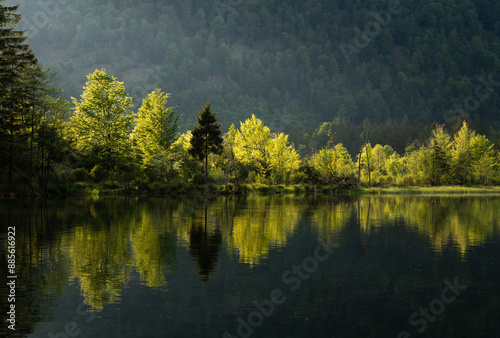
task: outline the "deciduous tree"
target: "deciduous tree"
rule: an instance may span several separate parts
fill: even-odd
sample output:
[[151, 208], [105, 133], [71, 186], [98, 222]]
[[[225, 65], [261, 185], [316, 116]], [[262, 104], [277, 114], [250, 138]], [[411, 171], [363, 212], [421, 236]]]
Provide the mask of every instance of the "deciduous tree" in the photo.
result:
[[176, 139], [176, 134], [178, 130], [178, 122], [179, 116], [175, 115], [176, 111], [176, 107], [166, 107], [167, 99], [170, 94], [164, 93], [158, 88], [147, 95], [138, 111], [138, 119], [132, 134], [133, 143], [142, 163], [146, 168], [151, 167], [169, 167], [169, 162], [173, 161], [170, 155], [170, 150], [171, 146]]
[[99, 164], [108, 169], [115, 167], [120, 168], [125, 167], [131, 160], [131, 153], [130, 129], [133, 123], [134, 113], [130, 110], [132, 99], [126, 92], [123, 83], [118, 81], [115, 77], [108, 75], [105, 69], [101, 69], [89, 74], [87, 82], [80, 100], [72, 99], [75, 106], [74, 110], [75, 114], [71, 119], [72, 140], [76, 149], [88, 158], [92, 165]]

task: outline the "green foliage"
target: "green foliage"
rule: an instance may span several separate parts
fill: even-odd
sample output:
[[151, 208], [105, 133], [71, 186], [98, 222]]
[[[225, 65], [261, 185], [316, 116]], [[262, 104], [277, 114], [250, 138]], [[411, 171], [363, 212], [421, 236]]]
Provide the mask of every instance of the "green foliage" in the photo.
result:
[[223, 152], [223, 140], [221, 136], [220, 123], [217, 122], [217, 113], [212, 113], [211, 110], [212, 105], [208, 101], [199, 114], [198, 112], [197, 121], [197, 126], [194, 127], [191, 134], [189, 153], [195, 158], [201, 161], [205, 161], [205, 178], [208, 183], [208, 158], [211, 153], [220, 154]]
[[92, 178], [94, 182], [101, 182], [107, 179], [109, 175], [108, 176], [108, 172], [105, 168], [98, 164], [93, 167], [90, 173], [90, 177]]
[[84, 182], [90, 180], [92, 177], [86, 168], [77, 168], [73, 170], [73, 175], [78, 182]]
[[[280, 122], [280, 126], [313, 127], [322, 121], [329, 121], [334, 113], [357, 124], [367, 117], [384, 124], [388, 118], [401, 120], [406, 113], [411, 121], [440, 122], [446, 112], [475, 92], [479, 77], [500, 73], [499, 45], [498, 2], [494, 0], [468, 1], [415, 1], [401, 2], [402, 13], [391, 15], [389, 24], [348, 62], [339, 46], [343, 43], [352, 45], [357, 37], [353, 27], [363, 28], [374, 20], [372, 13], [387, 9], [387, 1], [366, 0], [353, 2], [324, 0], [308, 2], [285, 2], [277, 0], [233, 1], [238, 5], [223, 3], [224, 13], [218, 13], [213, 2], [152, 1], [77, 0], [65, 2], [63, 8], [45, 25], [37, 28], [31, 41], [42, 62], [53, 66], [60, 75], [58, 84], [65, 89], [68, 97], [78, 95], [84, 81], [80, 80], [82, 72], [104, 66], [129, 84], [136, 100], [140, 100], [155, 87], [168, 88], [176, 94], [173, 104], [184, 112], [196, 111], [198, 102], [209, 96], [224, 116], [223, 127], [242, 121], [253, 113], [260, 115], [266, 124], [275, 129], [275, 109], [287, 111], [287, 121]], [[494, 93], [488, 100], [484, 100], [474, 113], [497, 124], [500, 105], [499, 93]], [[21, 10], [26, 20], [24, 27], [29, 29], [45, 8], [39, 0], [23, 0]], [[191, 127], [190, 117], [186, 113], [179, 121], [183, 132]], [[346, 139], [334, 141], [342, 142], [350, 152], [355, 153]], [[405, 144], [400, 148], [391, 142], [393, 148], [402, 154]], [[456, 120], [460, 110], [448, 116]], [[373, 143], [388, 144], [372, 138]]]
[[175, 116], [176, 109], [172, 107], [166, 108], [167, 98], [171, 95], [162, 92], [160, 89], [156, 89], [147, 95], [138, 111], [138, 119], [135, 127], [132, 133], [132, 138], [135, 146], [144, 166], [148, 166], [160, 162], [168, 162], [170, 148], [175, 139], [178, 128], [177, 122], [180, 116]]
[[[487, 8], [499, 8], [495, 1], [438, 3], [410, 2], [404, 6], [404, 15], [392, 15], [390, 24], [348, 63], [337, 46], [353, 40], [352, 26], [363, 27], [384, 4], [366, 0], [350, 3], [317, 0], [293, 4], [275, 0], [242, 2], [236, 10], [217, 16], [210, 3], [180, 3], [172, 1], [136, 3], [105, 0], [77, 1], [69, 2], [46, 26], [38, 27], [32, 40], [35, 50], [43, 45], [40, 58], [52, 64], [69, 96], [80, 91], [78, 79], [86, 69], [105, 66], [126, 81], [136, 99], [145, 97], [135, 119], [132, 101], [123, 84], [102, 69], [90, 74], [80, 100], [73, 99], [75, 113], [68, 123], [68, 104], [51, 84], [53, 76], [40, 68], [21, 31], [16, 31], [17, 7], [2, 6], [0, 46], [1, 80], [0, 87], [0, 179], [11, 184], [24, 181], [31, 191], [46, 189], [48, 182], [69, 182], [86, 178], [85, 170], [102, 167], [109, 179], [127, 183], [133, 180], [175, 184], [191, 180], [199, 170], [198, 160], [205, 160], [205, 181], [211, 160], [210, 175], [219, 183], [227, 177], [237, 186], [239, 179], [266, 184], [313, 182], [323, 184], [340, 177], [356, 177], [359, 162], [362, 183], [368, 185], [492, 184], [500, 182], [498, 148], [498, 116], [500, 101], [494, 88], [500, 68], [498, 20]], [[169, 96], [158, 87], [171, 88], [176, 94], [171, 101], [183, 111], [193, 111], [200, 97], [211, 97], [223, 113], [223, 124], [231, 128], [222, 140], [219, 121], [208, 103], [198, 115], [198, 126], [176, 139], [179, 124], [184, 129], [193, 122], [175, 115], [178, 107], [166, 107]], [[460, 126], [457, 116], [451, 116], [449, 125], [432, 128], [426, 122], [439, 119], [452, 108], [466, 118], [463, 99], [478, 93], [484, 97], [468, 121]], [[25, 0], [22, 9], [29, 21], [39, 12], [37, 0]], [[477, 87], [489, 76], [490, 88]], [[240, 122], [239, 131], [232, 123]]]
[[450, 183], [446, 180], [449, 179], [449, 171], [451, 156], [451, 140], [449, 135], [444, 130], [442, 125], [437, 125], [433, 131], [428, 146], [428, 152], [425, 157], [424, 162], [428, 165], [426, 171], [425, 171], [428, 182], [432, 185], [440, 185]]
[[240, 162], [262, 174], [268, 176], [270, 168], [269, 159], [269, 145], [271, 138], [271, 133], [269, 128], [265, 126], [261, 120], [256, 118], [252, 113], [252, 117], [244, 122], [240, 122], [240, 128], [234, 135], [234, 150], [235, 156]]
[[342, 144], [340, 143], [331, 148], [324, 148], [314, 155], [313, 160], [314, 167], [323, 177], [331, 179], [341, 177], [349, 177], [354, 176], [355, 168], [350, 155]]
[[205, 184], [205, 177], [202, 173], [198, 172], [195, 172], [191, 178], [188, 183], [194, 185], [201, 185]]
[[61, 139], [61, 124], [59, 120], [67, 110], [65, 104], [58, 97], [60, 92], [52, 85], [53, 75], [42, 69], [30, 47], [26, 42], [25, 32], [17, 27], [21, 17], [17, 10], [19, 6], [5, 5], [3, 0], [0, 3], [0, 159], [0, 183], [5, 183], [10, 186], [23, 185], [34, 195], [36, 190], [45, 194], [53, 162], [59, 160], [62, 155], [64, 144]]
[[255, 178], [260, 177], [260, 181], [269, 179], [274, 184], [289, 182], [293, 173], [298, 170], [300, 163], [299, 156], [294, 147], [288, 140], [288, 136], [282, 133], [272, 134], [269, 128], [263, 124], [263, 122], [252, 114], [251, 118], [240, 124], [240, 129], [238, 130], [232, 125], [226, 138], [226, 142], [231, 145], [236, 160], [251, 170], [255, 170]]
[[122, 82], [107, 74], [105, 69], [100, 69], [87, 76], [88, 80], [79, 101], [72, 97], [75, 113], [70, 122], [70, 138], [76, 150], [85, 156], [90, 161], [89, 166], [98, 164], [108, 169], [124, 166], [126, 162], [130, 161], [132, 152], [131, 143], [129, 137], [134, 115], [130, 108], [132, 99], [127, 94]]

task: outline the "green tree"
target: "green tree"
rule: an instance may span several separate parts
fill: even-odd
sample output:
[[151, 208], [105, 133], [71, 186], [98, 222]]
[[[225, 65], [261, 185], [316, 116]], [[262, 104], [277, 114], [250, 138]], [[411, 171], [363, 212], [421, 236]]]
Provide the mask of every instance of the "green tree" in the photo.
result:
[[487, 138], [483, 135], [477, 135], [472, 139], [470, 148], [470, 153], [472, 169], [472, 175], [476, 183], [481, 184], [489, 184], [490, 180], [494, 173], [496, 168], [495, 155], [493, 150], [493, 146]]
[[462, 183], [465, 184], [468, 176], [469, 178], [471, 171], [470, 150], [471, 142], [476, 136], [475, 132], [469, 128], [467, 122], [464, 120], [461, 129], [454, 135], [452, 149], [452, 161], [455, 171], [457, 171], [456, 175], [462, 177]]
[[270, 169], [269, 156], [269, 145], [271, 138], [271, 133], [269, 128], [263, 124], [263, 122], [252, 114], [252, 117], [244, 122], [240, 122], [240, 128], [236, 133], [234, 142], [235, 146], [234, 150], [236, 158], [245, 165], [249, 166], [267, 177]]
[[300, 162], [299, 156], [296, 151], [293, 145], [288, 142], [288, 135], [281, 133], [274, 134], [269, 146], [270, 164], [270, 168], [273, 172], [272, 175], [275, 183], [282, 183], [283, 181], [287, 181], [292, 171], [298, 170]]
[[[30, 70], [38, 63], [29, 45], [25, 43], [26, 39], [23, 31], [15, 30], [22, 16], [16, 13], [19, 6], [8, 6], [0, 5], [0, 117], [0, 158], [2, 163], [7, 162], [7, 183], [12, 183], [16, 158], [16, 154], [23, 156], [19, 151], [25, 141], [26, 123], [29, 119], [29, 114], [31, 110], [30, 95], [26, 83], [29, 79]], [[0, 0], [1, 4], [6, 0]]]
[[196, 163], [192, 156], [191, 157], [189, 151], [190, 147], [190, 143], [192, 136], [191, 131], [181, 134], [171, 146], [171, 155], [174, 161], [171, 164], [170, 170], [174, 173], [174, 169], [177, 174], [178, 172], [179, 179], [183, 182], [187, 182], [192, 176], [195, 171], [196, 167]]
[[330, 179], [333, 178], [344, 177], [348, 177], [353, 175], [355, 171], [355, 167], [350, 155], [342, 144], [340, 143], [331, 148], [325, 148], [319, 151], [313, 158], [313, 163], [316, 170], [323, 176]]
[[192, 136], [190, 142], [191, 147], [190, 147], [189, 152], [192, 156], [201, 161], [205, 161], [205, 181], [208, 185], [208, 157], [210, 153], [219, 154], [223, 153], [223, 140], [221, 136], [220, 123], [217, 122], [217, 113], [211, 113], [212, 104], [207, 101], [201, 112], [198, 113], [197, 120], [197, 126], [194, 127], [192, 131]]
[[100, 69], [87, 76], [88, 80], [79, 101], [72, 97], [75, 115], [70, 119], [72, 140], [77, 150], [89, 159], [91, 165], [99, 164], [108, 169], [114, 168], [123, 169], [131, 159], [132, 149], [130, 139], [130, 129], [133, 123], [134, 113], [130, 110], [132, 99], [125, 91], [125, 86], [114, 77], [107, 74], [105, 69]]
[[171, 146], [176, 139], [176, 134], [178, 130], [178, 122], [179, 116], [175, 115], [176, 111], [176, 107], [166, 107], [167, 99], [170, 95], [157, 88], [147, 95], [138, 111], [138, 119], [135, 127], [132, 133], [132, 137], [135, 148], [145, 168], [159, 165], [163, 167], [162, 163], [170, 162], [170, 150]]
[[427, 166], [426, 171], [428, 182], [432, 185], [439, 185], [448, 182], [446, 181], [450, 176], [449, 170], [451, 159], [451, 140], [449, 135], [444, 130], [443, 125], [437, 125], [432, 132], [431, 138], [428, 145], [429, 155], [426, 162]]

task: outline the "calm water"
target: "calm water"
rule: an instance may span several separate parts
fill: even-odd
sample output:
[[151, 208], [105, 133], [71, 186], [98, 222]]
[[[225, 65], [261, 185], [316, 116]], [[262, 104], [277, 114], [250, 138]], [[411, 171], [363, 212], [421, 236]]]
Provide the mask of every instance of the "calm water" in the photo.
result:
[[8, 226], [16, 226], [17, 273], [16, 292], [16, 334], [2, 324], [0, 335], [17, 337], [295, 337], [500, 337], [500, 197], [365, 197], [349, 199], [321, 197], [249, 196], [212, 199], [206, 204], [201, 198], [156, 198], [116, 197], [39, 201], [0, 200], [2, 234], [0, 238], [1, 308], [4, 318], [7, 311], [7, 281], [6, 232]]

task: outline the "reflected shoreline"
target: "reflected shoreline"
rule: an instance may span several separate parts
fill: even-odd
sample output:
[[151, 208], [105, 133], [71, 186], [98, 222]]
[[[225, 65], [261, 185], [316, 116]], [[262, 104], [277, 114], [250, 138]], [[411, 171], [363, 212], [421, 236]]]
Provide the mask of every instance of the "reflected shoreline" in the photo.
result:
[[[427, 259], [439, 260], [451, 254], [460, 265], [478, 248], [483, 247], [500, 234], [500, 198], [493, 196], [371, 196], [349, 197], [315, 196], [221, 196], [212, 199], [194, 198], [127, 197], [116, 196], [29, 201], [10, 200], [0, 206], [0, 215], [5, 221], [5, 226], [16, 224], [17, 231], [19, 278], [27, 287], [19, 303], [21, 329], [30, 333], [34, 326], [44, 315], [43, 309], [36, 305], [46, 303], [49, 295], [53, 298], [64, 294], [69, 281], [74, 281], [79, 287], [84, 304], [91, 312], [102, 312], [107, 306], [120, 304], [131, 282], [131, 275], [137, 271], [139, 285], [163, 292], [173, 291], [179, 269], [188, 271], [198, 284], [210, 288], [229, 277], [220, 274], [231, 265], [248, 273], [265, 269], [278, 259], [286, 266], [290, 249], [310, 250], [312, 239], [320, 240], [328, 247], [341, 244], [341, 255], [349, 254], [368, 260], [388, 245], [404, 257], [417, 252]], [[319, 271], [316, 278], [320, 278], [324, 272]], [[418, 274], [422, 266], [414, 268]], [[308, 240], [307, 244], [297, 244]]]

